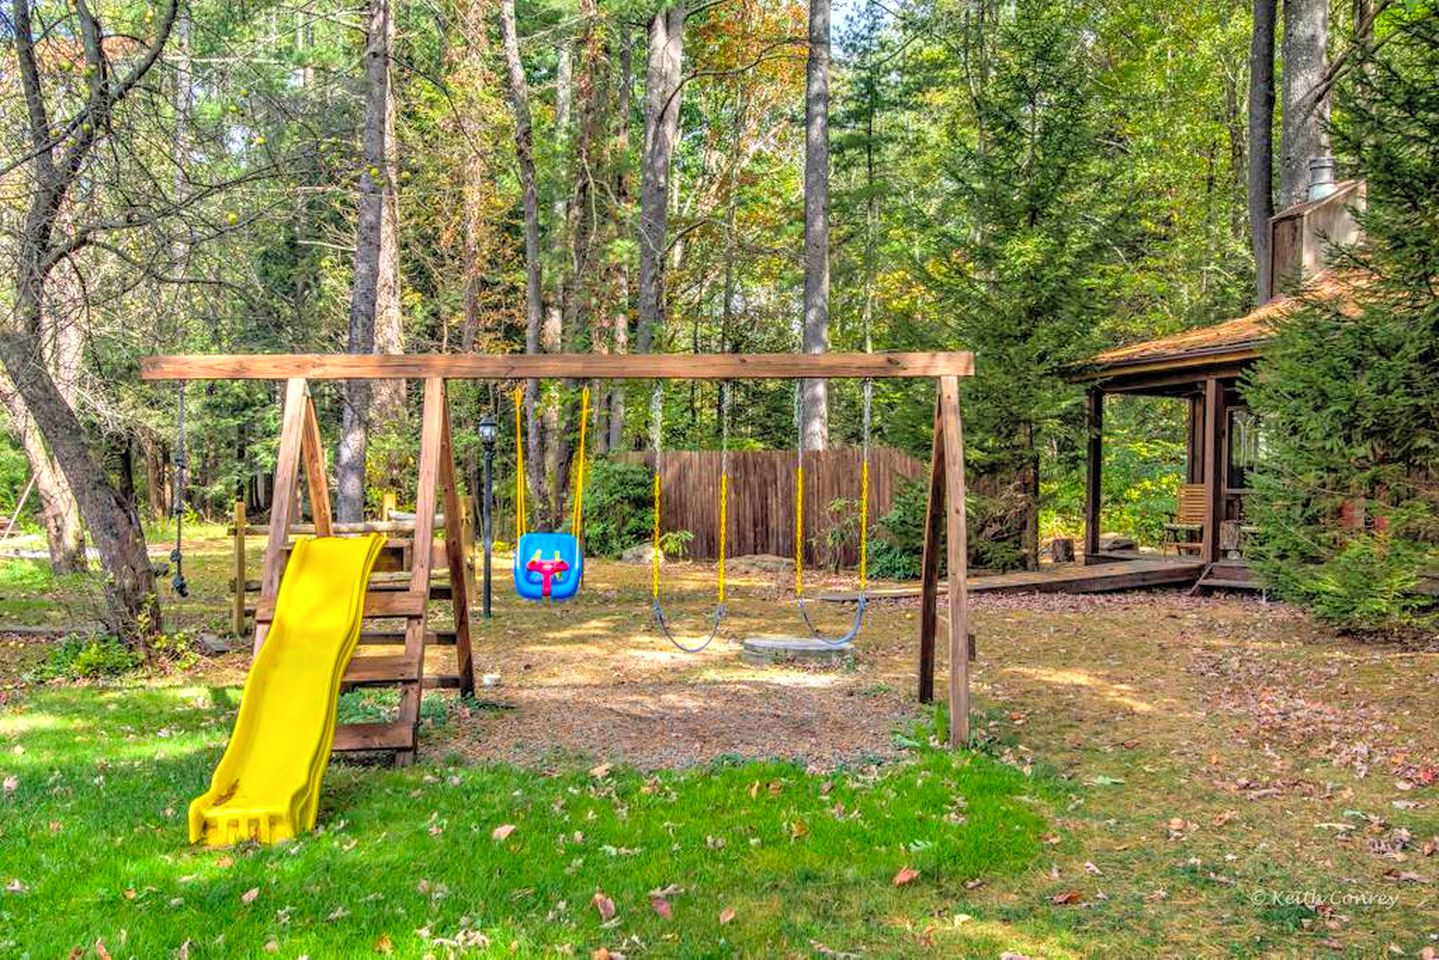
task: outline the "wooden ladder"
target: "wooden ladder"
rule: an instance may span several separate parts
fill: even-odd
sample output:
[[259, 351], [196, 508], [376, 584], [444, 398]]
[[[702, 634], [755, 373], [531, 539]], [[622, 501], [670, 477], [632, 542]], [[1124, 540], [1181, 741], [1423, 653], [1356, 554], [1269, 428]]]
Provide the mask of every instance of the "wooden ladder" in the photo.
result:
[[[448, 406], [443, 378], [425, 379], [415, 525], [412, 537], [389, 537], [367, 591], [363, 610], [366, 621], [403, 621], [400, 629], [378, 630], [366, 624], [360, 641], [368, 647], [386, 645], [386, 653], [363, 653], [351, 659], [342, 686], [398, 688], [400, 700], [394, 721], [338, 725], [333, 746], [334, 751], [391, 751], [398, 766], [415, 760], [422, 694], [429, 687], [456, 687], [463, 693], [473, 693], [468, 571], [464, 543], [462, 506], [456, 479]], [[260, 598], [256, 606], [255, 653], [262, 647], [272, 619], [280, 581], [291, 547], [289, 535], [300, 508], [299, 471], [305, 472], [315, 535], [337, 534], [331, 516], [323, 447], [313, 401], [304, 378], [290, 378], [287, 391]], [[426, 646], [442, 637], [455, 643], [457, 666], [455, 674], [426, 675]], [[450, 631], [431, 631], [428, 618], [432, 593], [449, 595], [455, 623]], [[430, 580], [435, 566], [448, 567], [449, 587], [440, 591]], [[435, 540], [436, 507], [442, 505], [445, 530], [444, 540]], [[408, 577], [395, 580], [393, 573], [407, 568]]]

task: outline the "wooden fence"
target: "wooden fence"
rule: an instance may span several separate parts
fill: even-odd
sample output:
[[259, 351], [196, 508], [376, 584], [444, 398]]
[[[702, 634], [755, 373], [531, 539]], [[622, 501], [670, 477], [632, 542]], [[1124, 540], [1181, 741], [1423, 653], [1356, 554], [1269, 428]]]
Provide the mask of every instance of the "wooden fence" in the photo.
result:
[[[792, 558], [794, 551], [795, 451], [769, 450], [730, 452], [727, 555], [770, 554]], [[860, 493], [862, 459], [860, 449], [848, 448], [805, 454], [805, 563], [826, 563], [825, 533], [847, 515], [856, 521], [840, 552], [840, 564], [853, 567], [858, 561], [857, 501]], [[663, 458], [662, 526], [665, 531], [688, 530], [693, 534], [688, 555], [699, 560], [718, 557], [718, 486], [721, 454], [716, 451], [666, 451]], [[897, 491], [906, 481], [925, 474], [926, 464], [893, 448], [873, 448], [871, 454], [869, 499], [871, 532], [880, 516], [889, 510]], [[829, 511], [831, 502], [849, 500], [848, 510], [836, 516]], [[652, 453], [627, 454], [625, 458], [652, 465]]]

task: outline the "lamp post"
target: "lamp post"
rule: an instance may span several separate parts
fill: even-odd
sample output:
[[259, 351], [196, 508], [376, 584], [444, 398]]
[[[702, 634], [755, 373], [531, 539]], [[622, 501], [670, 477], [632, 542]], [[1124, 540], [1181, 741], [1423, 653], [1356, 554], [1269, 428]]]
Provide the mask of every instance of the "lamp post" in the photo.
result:
[[485, 413], [479, 422], [478, 429], [483, 451], [482, 510], [482, 532], [484, 545], [482, 611], [485, 621], [491, 618], [492, 577], [492, 512], [493, 502], [492, 487], [495, 446], [498, 435], [498, 424], [492, 413]]

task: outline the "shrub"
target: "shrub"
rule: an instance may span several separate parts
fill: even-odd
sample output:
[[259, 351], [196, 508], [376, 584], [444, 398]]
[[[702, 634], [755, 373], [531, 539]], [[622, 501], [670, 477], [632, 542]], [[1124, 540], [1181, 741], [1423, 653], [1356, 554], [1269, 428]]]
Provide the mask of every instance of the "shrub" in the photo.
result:
[[34, 679], [42, 681], [58, 679], [100, 679], [120, 676], [139, 667], [143, 661], [140, 655], [113, 636], [68, 634], [49, 650], [45, 661], [35, 673]]
[[601, 457], [588, 466], [586, 478], [585, 539], [587, 552], [599, 556], [618, 557], [627, 548], [646, 541], [651, 537], [653, 523], [652, 474], [645, 464]]
[[[907, 481], [897, 489], [890, 510], [878, 520], [878, 536], [871, 537], [869, 544], [869, 569], [872, 576], [882, 579], [912, 579], [920, 576], [928, 502], [928, 480], [924, 478]], [[1022, 557], [1018, 543], [1014, 538], [997, 533], [1012, 517], [1013, 503], [1008, 499], [971, 494], [967, 497], [968, 556], [971, 567], [999, 571], [1015, 569], [1022, 565]], [[940, 549], [944, 550], [944, 536], [941, 532]]]

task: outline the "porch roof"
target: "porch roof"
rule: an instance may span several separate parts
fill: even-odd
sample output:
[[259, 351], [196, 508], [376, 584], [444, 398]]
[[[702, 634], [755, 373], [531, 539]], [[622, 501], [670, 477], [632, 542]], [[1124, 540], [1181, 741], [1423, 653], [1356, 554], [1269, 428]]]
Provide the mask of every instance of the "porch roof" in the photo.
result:
[[[1173, 373], [1192, 370], [1198, 377], [1201, 370], [1227, 369], [1235, 371], [1258, 357], [1263, 344], [1272, 338], [1276, 320], [1298, 309], [1302, 302], [1296, 296], [1282, 295], [1240, 317], [1158, 338], [1113, 348], [1091, 358], [1074, 378], [1075, 382], [1092, 382], [1151, 375], [1168, 379]], [[1333, 271], [1326, 271], [1315, 277], [1306, 289], [1309, 296], [1325, 299], [1346, 297], [1352, 286], [1352, 278]]]

